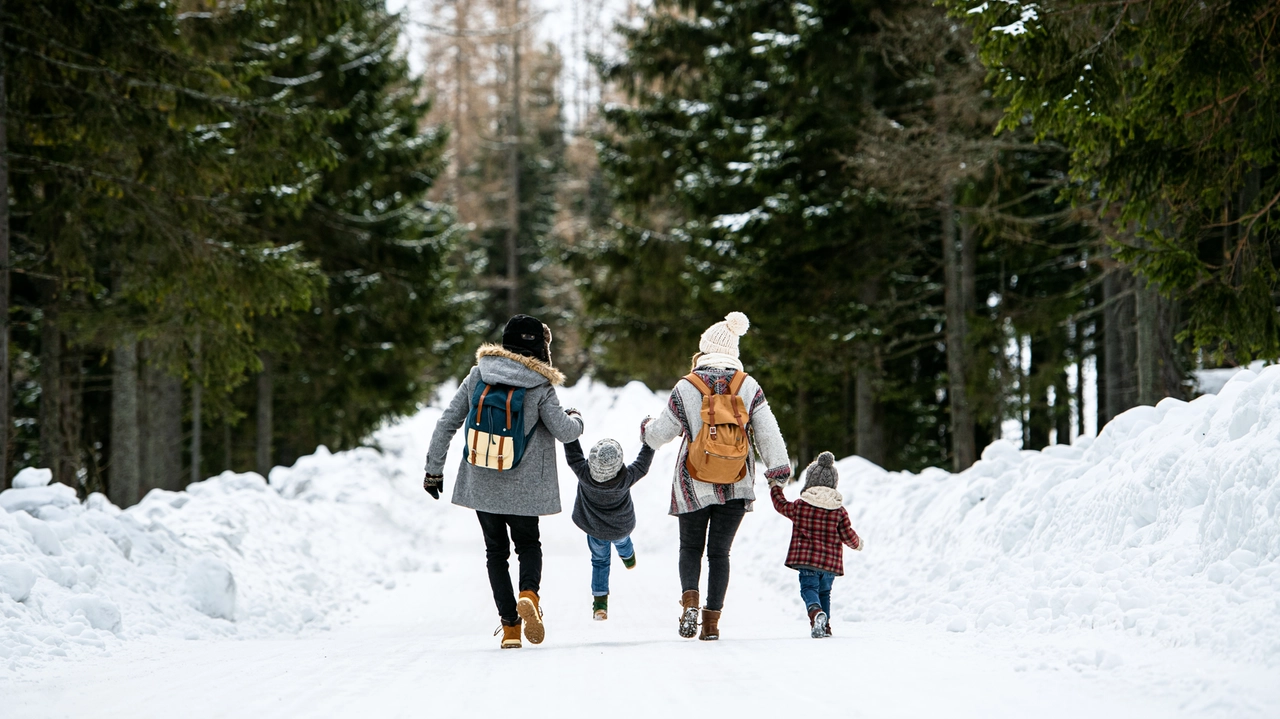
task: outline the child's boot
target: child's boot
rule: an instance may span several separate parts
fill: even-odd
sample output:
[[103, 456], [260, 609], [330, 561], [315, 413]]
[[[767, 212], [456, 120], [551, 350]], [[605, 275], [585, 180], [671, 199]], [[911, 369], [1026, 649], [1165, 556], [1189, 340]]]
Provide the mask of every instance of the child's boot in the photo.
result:
[[608, 616], [608, 594], [600, 596], [593, 597], [593, 616], [594, 620], [599, 621], [607, 620]]
[[702, 629], [698, 639], [705, 641], [713, 641], [719, 639], [718, 622], [722, 611], [716, 610], [702, 609]]
[[531, 644], [539, 644], [544, 640], [545, 632], [537, 593], [530, 590], [520, 591], [516, 609], [524, 623], [524, 635]]
[[828, 636], [827, 624], [828, 626], [828, 618], [819, 605], [809, 605], [808, 610], [811, 626], [811, 638], [818, 639]]
[[494, 634], [496, 635], [501, 631], [502, 637], [500, 645], [502, 649], [522, 648], [521, 635], [521, 623], [518, 619], [514, 624], [509, 625], [504, 622]]
[[682, 610], [679, 626], [679, 635], [684, 638], [692, 638], [697, 634], [698, 620], [698, 608], [700, 601], [699, 591], [695, 589], [683, 592], [680, 602]]
[[630, 557], [623, 557], [622, 561], [626, 569], [630, 570], [635, 568], [636, 564], [636, 557], [634, 552]]

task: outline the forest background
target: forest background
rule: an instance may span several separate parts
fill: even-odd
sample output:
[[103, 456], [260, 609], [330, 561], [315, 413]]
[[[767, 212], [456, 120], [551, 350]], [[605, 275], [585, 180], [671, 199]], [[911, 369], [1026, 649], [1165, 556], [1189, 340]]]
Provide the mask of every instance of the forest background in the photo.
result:
[[360, 444], [382, 421], [409, 412], [471, 363], [469, 353], [516, 311], [540, 316], [555, 329], [554, 360], [570, 376], [666, 387], [685, 371], [701, 330], [734, 309], [753, 320], [742, 346], [749, 370], [762, 380], [799, 466], [823, 449], [863, 456], [891, 469], [971, 465], [984, 445], [1002, 436], [1033, 450], [1091, 433], [1128, 407], [1195, 393], [1194, 371], [1280, 356], [1275, 274], [1280, 192], [1277, 4], [1236, 0], [1140, 2], [782, 1], [416, 0], [388, 9], [383, 2], [0, 0], [0, 320], [0, 427], [6, 427], [0, 487], [22, 467], [41, 466], [82, 493], [103, 492], [121, 507], [227, 469], [266, 471], [324, 445], [336, 450]]

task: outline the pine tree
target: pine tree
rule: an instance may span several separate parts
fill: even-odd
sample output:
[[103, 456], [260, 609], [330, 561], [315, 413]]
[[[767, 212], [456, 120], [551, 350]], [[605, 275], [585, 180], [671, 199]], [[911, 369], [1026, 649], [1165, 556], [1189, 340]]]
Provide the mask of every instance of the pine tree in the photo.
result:
[[[268, 459], [287, 462], [323, 443], [336, 451], [357, 445], [387, 418], [411, 412], [435, 383], [453, 375], [460, 367], [462, 325], [470, 312], [457, 298], [454, 270], [445, 264], [459, 235], [450, 211], [425, 199], [441, 170], [445, 132], [421, 129], [430, 106], [421, 100], [420, 83], [410, 78], [407, 62], [397, 48], [401, 22], [378, 2], [359, 0], [348, 3], [346, 22], [314, 48], [296, 55], [292, 76], [313, 78], [302, 88], [311, 103], [339, 117], [325, 128], [324, 139], [338, 152], [339, 164], [322, 172], [309, 205], [303, 212], [266, 215], [267, 230], [279, 245], [292, 246], [327, 277], [327, 289], [307, 311], [267, 321], [258, 333], [279, 338], [265, 348], [272, 353], [270, 415], [277, 419], [268, 434], [277, 450]], [[245, 415], [256, 398], [245, 391], [236, 400]], [[211, 456], [218, 455], [218, 437], [210, 437]]]
[[[1176, 294], [1188, 316], [1186, 335], [1195, 347], [1229, 361], [1280, 356], [1280, 329], [1274, 300], [1278, 279], [1273, 258], [1280, 216], [1280, 174], [1277, 170], [1280, 129], [1274, 121], [1280, 96], [1276, 70], [1280, 36], [1274, 32], [1280, 6], [1264, 0], [1177, 0], [1159, 3], [1097, 4], [1068, 0], [1023, 5], [1019, 3], [973, 3], [951, 0], [947, 6], [970, 23], [998, 95], [1006, 101], [1004, 127], [1030, 124], [1038, 137], [1055, 139], [1071, 148], [1071, 174], [1080, 181], [1079, 196], [1099, 195], [1116, 205], [1109, 230], [1119, 259], [1143, 275], [1136, 289], [1146, 308], [1144, 334], [1153, 336], [1159, 304], [1150, 293]], [[1155, 395], [1159, 362], [1149, 351], [1142, 385]]]

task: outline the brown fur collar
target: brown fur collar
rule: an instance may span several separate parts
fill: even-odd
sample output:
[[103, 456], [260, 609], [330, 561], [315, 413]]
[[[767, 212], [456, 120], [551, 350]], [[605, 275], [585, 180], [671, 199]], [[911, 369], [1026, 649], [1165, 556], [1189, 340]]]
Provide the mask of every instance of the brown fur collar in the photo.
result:
[[565, 375], [550, 364], [534, 358], [512, 352], [497, 344], [484, 344], [477, 350], [476, 357], [477, 361], [483, 357], [500, 357], [508, 359], [523, 365], [547, 378], [552, 386], [562, 386], [565, 381]]

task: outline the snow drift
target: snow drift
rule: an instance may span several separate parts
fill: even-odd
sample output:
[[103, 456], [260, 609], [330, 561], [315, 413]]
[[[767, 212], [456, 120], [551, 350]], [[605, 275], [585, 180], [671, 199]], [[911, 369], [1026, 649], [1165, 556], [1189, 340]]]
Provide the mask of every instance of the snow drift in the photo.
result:
[[[980, 462], [959, 476], [940, 470], [893, 474], [855, 457], [840, 461], [841, 492], [867, 550], [846, 555], [846, 574], [832, 597], [836, 622], [870, 620], [925, 622], [942, 630], [1016, 633], [1096, 630], [1135, 633], [1171, 645], [1199, 645], [1240, 660], [1280, 662], [1280, 367], [1237, 374], [1217, 395], [1132, 409], [1109, 424], [1097, 439], [1031, 453], [1002, 442], [987, 447]], [[273, 469], [269, 482], [254, 474], [223, 474], [178, 493], [152, 491], [140, 505], [121, 512], [99, 495], [81, 504], [70, 491], [28, 474], [22, 488], [0, 493], [0, 667], [34, 666], [52, 657], [147, 636], [205, 638], [293, 634], [328, 627], [374, 586], [392, 587], [397, 573], [429, 566], [442, 533], [474, 532], [474, 517], [421, 491], [422, 457], [440, 402], [375, 434], [379, 447], [333, 455], [322, 449], [289, 468]], [[604, 436], [616, 437], [633, 457], [641, 418], [662, 410], [666, 396], [635, 383], [614, 390], [586, 381], [560, 392], [563, 405], [580, 407], [588, 424], [584, 447]], [[734, 545], [734, 576], [755, 575], [773, 588], [778, 602], [799, 603], [795, 572], [782, 567], [791, 525], [769, 507], [761, 479], [758, 502]], [[676, 522], [666, 515], [676, 444], [658, 452], [649, 478], [636, 486], [637, 546], [647, 553], [676, 543]], [[543, 540], [587, 550], [568, 518], [575, 480], [561, 467], [563, 515], [546, 520]], [[1091, 660], [1104, 670], [1122, 660], [1101, 652]], [[446, 469], [450, 480], [461, 449], [457, 441]]]
[[[957, 476], [938, 469], [914, 474], [887, 472], [854, 456], [839, 463], [846, 506], [868, 549], [846, 561], [847, 578], [836, 588], [833, 613], [837, 618], [922, 620], [953, 631], [971, 629], [1046, 632], [1076, 627], [1108, 628], [1153, 637], [1169, 645], [1199, 645], [1239, 660], [1280, 662], [1280, 367], [1237, 373], [1217, 395], [1204, 395], [1189, 403], [1173, 399], [1127, 411], [1108, 424], [1099, 436], [1037, 452], [1020, 450], [1003, 440], [986, 448], [979, 463]], [[774, 553], [781, 558], [786, 527], [779, 526], [749, 540], [779, 547]], [[794, 577], [774, 572], [773, 580], [790, 584]]]
[[98, 494], [81, 503], [65, 485], [44, 486], [49, 476], [25, 472], [19, 487], [0, 493], [0, 547], [0, 668], [27, 666], [86, 647], [108, 650], [113, 642], [151, 635], [178, 638], [253, 637], [323, 628], [375, 585], [394, 587], [396, 573], [417, 569], [430, 553], [431, 537], [418, 528], [423, 500], [417, 473], [404, 471], [420, 465], [420, 458], [405, 459], [402, 439], [430, 430], [411, 419], [381, 433], [391, 447], [382, 452], [365, 448], [333, 456], [323, 448], [289, 468], [275, 468], [268, 483], [260, 475], [225, 473], [179, 492], [151, 491], [138, 506], [122, 511]]

